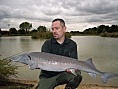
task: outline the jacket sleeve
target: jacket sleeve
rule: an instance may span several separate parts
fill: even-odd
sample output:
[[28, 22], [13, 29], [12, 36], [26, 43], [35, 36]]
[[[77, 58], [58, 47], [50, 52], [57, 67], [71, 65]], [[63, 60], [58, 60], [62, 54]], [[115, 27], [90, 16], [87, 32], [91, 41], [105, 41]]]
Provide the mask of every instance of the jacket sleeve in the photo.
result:
[[77, 45], [74, 41], [74, 45], [73, 43], [71, 50], [69, 54], [70, 57], [73, 58], [78, 59], [77, 46]]

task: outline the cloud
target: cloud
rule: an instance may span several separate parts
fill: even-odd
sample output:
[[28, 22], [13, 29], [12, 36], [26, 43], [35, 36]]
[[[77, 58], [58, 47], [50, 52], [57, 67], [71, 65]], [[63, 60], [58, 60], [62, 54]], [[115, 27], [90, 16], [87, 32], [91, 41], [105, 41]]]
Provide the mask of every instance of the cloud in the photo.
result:
[[33, 28], [37, 28], [40, 25], [45, 25], [46, 27], [50, 27], [51, 25], [51, 21], [56, 18], [63, 18], [66, 22], [68, 30], [68, 31], [73, 30], [77, 30], [82, 31], [89, 27], [101, 25], [99, 24], [109, 24], [107, 25], [117, 24], [118, 22], [118, 0], [64, 0], [24, 0], [0, 0], [0, 28], [3, 29], [8, 29], [8, 25], [9, 23], [11, 27], [15, 27], [18, 28], [20, 23], [21, 23], [24, 21], [28, 21], [33, 24]]

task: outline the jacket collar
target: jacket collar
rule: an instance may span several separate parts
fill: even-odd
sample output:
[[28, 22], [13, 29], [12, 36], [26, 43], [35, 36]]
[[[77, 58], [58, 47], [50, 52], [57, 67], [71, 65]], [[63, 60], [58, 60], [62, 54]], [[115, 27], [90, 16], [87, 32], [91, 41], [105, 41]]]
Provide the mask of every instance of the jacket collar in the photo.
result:
[[[63, 43], [61, 44], [65, 43], [64, 44], [69, 42], [69, 40], [66, 36], [65, 39]], [[53, 37], [52, 38], [52, 42], [54, 43], [58, 43], [56, 39]]]

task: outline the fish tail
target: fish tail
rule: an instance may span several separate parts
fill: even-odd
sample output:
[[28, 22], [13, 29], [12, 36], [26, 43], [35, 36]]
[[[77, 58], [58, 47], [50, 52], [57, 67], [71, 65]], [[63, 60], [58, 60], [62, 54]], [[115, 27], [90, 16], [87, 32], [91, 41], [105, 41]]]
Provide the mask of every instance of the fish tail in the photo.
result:
[[108, 79], [114, 77], [118, 77], [118, 74], [107, 72], [102, 72], [101, 79], [102, 77], [102, 81], [105, 85], [107, 83]]

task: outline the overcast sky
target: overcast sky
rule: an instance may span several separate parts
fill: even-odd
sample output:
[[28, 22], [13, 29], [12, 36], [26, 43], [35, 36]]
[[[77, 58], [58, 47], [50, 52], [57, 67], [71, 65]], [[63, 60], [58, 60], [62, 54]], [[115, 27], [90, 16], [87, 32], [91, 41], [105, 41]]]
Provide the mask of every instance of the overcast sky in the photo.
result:
[[[67, 28], [67, 31], [74, 30], [78, 31], [82, 31], [88, 28], [95, 27], [96, 27], [103, 24], [106, 25], [118, 25], [118, 0], [0, 0], [0, 28], [3, 29], [7, 29], [10, 27], [14, 27], [18, 29], [20, 24], [25, 21], [32, 23], [34, 29], [36, 29], [39, 25], [43, 25], [49, 28], [51, 27], [51, 21], [56, 18], [61, 18], [65, 20]], [[7, 25], [10, 24], [10, 26]]]

